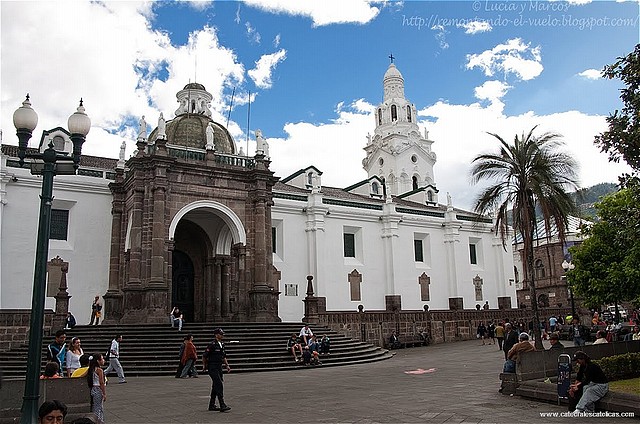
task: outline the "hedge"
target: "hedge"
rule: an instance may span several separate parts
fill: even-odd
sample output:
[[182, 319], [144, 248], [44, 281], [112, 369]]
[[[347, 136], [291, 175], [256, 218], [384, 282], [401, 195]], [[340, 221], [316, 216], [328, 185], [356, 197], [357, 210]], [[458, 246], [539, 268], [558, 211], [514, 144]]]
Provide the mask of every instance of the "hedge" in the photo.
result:
[[599, 365], [609, 380], [612, 381], [640, 377], [640, 353], [628, 353], [609, 357], [605, 357], [598, 360], [592, 360], [595, 364]]

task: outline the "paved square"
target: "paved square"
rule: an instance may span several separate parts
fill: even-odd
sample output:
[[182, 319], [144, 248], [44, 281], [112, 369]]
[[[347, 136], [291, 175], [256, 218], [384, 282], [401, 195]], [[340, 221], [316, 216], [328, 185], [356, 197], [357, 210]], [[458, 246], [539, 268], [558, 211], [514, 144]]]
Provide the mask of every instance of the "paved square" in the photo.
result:
[[[500, 384], [498, 377], [503, 365], [503, 355], [495, 345], [483, 346], [474, 340], [426, 347], [399, 350], [393, 359], [369, 364], [338, 367], [315, 368], [281, 372], [225, 374], [225, 400], [233, 408], [229, 413], [211, 412], [207, 410], [211, 379], [204, 374], [197, 379], [177, 379], [170, 377], [129, 378], [129, 385], [110, 384], [107, 389], [108, 400], [105, 404], [107, 424], [132, 423], [426, 423], [518, 423], [579, 422], [580, 418], [541, 418], [539, 412], [565, 412], [567, 407], [501, 395], [498, 391]], [[589, 423], [635, 422], [628, 419], [592, 418]]]

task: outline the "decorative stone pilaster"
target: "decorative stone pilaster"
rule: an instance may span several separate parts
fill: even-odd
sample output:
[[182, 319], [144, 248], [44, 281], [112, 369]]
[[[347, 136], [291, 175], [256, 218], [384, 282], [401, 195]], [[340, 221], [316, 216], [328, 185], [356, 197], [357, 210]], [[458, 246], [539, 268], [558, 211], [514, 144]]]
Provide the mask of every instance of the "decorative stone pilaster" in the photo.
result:
[[303, 300], [305, 307], [305, 315], [303, 321], [310, 324], [318, 324], [319, 320], [318, 311], [318, 298], [314, 296], [313, 281], [313, 276], [310, 275], [306, 277], [307, 279], [307, 290], [305, 299]]
[[58, 268], [58, 272], [53, 272], [54, 275], [58, 275], [60, 276], [58, 293], [53, 297], [56, 299], [55, 310], [55, 314], [53, 320], [53, 327], [55, 330], [65, 328], [70, 296], [67, 291], [67, 284], [68, 262], [63, 261], [58, 255], [48, 263], [49, 271], [52, 274], [52, 268]]

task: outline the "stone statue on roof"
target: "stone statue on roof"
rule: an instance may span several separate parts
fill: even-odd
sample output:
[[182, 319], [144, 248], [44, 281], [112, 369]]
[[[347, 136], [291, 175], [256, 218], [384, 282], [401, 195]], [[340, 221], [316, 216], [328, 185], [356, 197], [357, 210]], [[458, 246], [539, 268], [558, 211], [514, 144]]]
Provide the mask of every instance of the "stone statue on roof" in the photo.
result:
[[209, 150], [215, 150], [214, 137], [214, 132], [213, 123], [209, 122], [206, 129], [206, 149]]
[[269, 157], [269, 147], [267, 142], [265, 138], [264, 138], [260, 129], [255, 130], [256, 144], [256, 154], [258, 155], [262, 154], [263, 155], [267, 158]]
[[166, 139], [166, 122], [163, 116], [163, 114], [161, 111], [158, 121], [157, 139]]
[[143, 115], [139, 123], [139, 133], [138, 138], [141, 139], [146, 139], [147, 137], [147, 124], [145, 120], [145, 116]]

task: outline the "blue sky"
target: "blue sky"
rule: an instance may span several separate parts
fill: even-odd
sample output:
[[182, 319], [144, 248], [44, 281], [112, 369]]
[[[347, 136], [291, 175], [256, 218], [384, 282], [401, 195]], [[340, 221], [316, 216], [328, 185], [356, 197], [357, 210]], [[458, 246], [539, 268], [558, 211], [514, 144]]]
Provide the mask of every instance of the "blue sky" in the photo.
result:
[[419, 110], [420, 125], [428, 130], [438, 159], [435, 169], [435, 182], [442, 193], [451, 191], [455, 206], [468, 207], [479, 188], [469, 185], [468, 171], [470, 159], [497, 146], [485, 132], [496, 132], [507, 138], [540, 124], [540, 130], [563, 133], [568, 151], [579, 160], [583, 186], [616, 179], [625, 166], [610, 164], [592, 143], [593, 136], [606, 129], [604, 117], [619, 106], [619, 81], [602, 80], [597, 73], [606, 64], [631, 51], [639, 41], [638, 2], [538, 1], [408, 1], [404, 2], [251, 0], [247, 2], [216, 1], [212, 2], [1, 2], [1, 87], [3, 143], [17, 144], [10, 116], [28, 91], [41, 120], [37, 132], [63, 124], [82, 95], [93, 125], [84, 153], [116, 157], [123, 138], [128, 141], [128, 155], [135, 149], [136, 122], [143, 114], [153, 126], [160, 112], [170, 119], [177, 106], [174, 94], [190, 80], [203, 83], [214, 96], [215, 118], [225, 124], [232, 89], [236, 91], [229, 129], [240, 146], [253, 155], [254, 143], [246, 144], [248, 91], [252, 92], [250, 139], [259, 127], [271, 145], [272, 168], [280, 178], [311, 164], [324, 171], [322, 183], [343, 188], [367, 177], [361, 166], [367, 132], [373, 132], [374, 122], [371, 112], [382, 99], [382, 78], [392, 53], [405, 81], [405, 95]]

